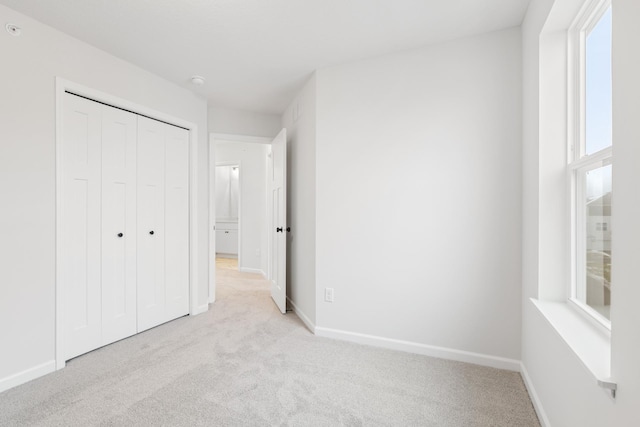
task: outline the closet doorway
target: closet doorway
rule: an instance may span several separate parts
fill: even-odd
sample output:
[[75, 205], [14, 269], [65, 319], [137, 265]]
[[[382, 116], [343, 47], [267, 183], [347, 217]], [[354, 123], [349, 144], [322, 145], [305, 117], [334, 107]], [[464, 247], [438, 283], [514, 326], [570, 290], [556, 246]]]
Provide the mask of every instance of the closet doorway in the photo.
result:
[[197, 128], [194, 124], [62, 79], [56, 79], [56, 152], [56, 368], [61, 369], [70, 358], [186, 314], [194, 315], [207, 310], [207, 303], [198, 305], [197, 266], [197, 193], [196, 188]]

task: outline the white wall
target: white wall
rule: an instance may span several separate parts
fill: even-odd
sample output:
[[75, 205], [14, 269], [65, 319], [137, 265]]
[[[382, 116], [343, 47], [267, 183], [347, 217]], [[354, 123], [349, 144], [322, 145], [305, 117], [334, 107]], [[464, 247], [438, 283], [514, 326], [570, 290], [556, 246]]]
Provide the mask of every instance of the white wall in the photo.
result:
[[240, 270], [250, 270], [267, 274], [267, 229], [267, 157], [269, 146], [265, 144], [254, 143], [226, 142], [222, 140], [216, 140], [216, 162], [237, 162], [240, 166], [241, 203], [240, 222], [242, 230], [239, 245], [239, 249], [242, 253], [239, 266]]
[[211, 191], [215, 196], [215, 213], [216, 221], [227, 220], [237, 221], [239, 217], [240, 177], [240, 171], [238, 166], [230, 165], [220, 165], [215, 167], [215, 191]]
[[95, 48], [41, 24], [4, 6], [0, 6], [0, 22], [16, 24], [24, 29], [21, 37], [13, 37], [3, 30], [0, 35], [0, 50], [2, 54], [2, 79], [0, 85], [0, 191], [4, 200], [0, 205], [0, 222], [4, 227], [0, 248], [0, 337], [2, 350], [0, 354], [0, 384], [12, 376], [47, 372], [54, 358], [55, 295], [55, 76], [60, 77], [197, 124], [200, 151], [198, 190], [198, 234], [204, 237], [197, 242], [200, 255], [198, 262], [198, 305], [207, 304], [207, 168], [207, 102], [190, 92]]
[[[554, 89], [549, 83], [554, 73], [562, 72], [548, 48], [561, 33], [541, 35], [542, 29], [555, 25], [554, 20], [564, 20], [566, 27], [568, 12], [557, 13], [560, 8], [568, 9], [568, 1], [532, 0], [523, 27], [523, 214], [523, 309], [522, 362], [532, 391], [545, 422], [552, 426], [637, 426], [638, 415], [637, 404], [640, 400], [640, 343], [638, 336], [640, 289], [637, 285], [637, 261], [640, 257], [637, 237], [640, 233], [640, 196], [637, 191], [637, 183], [640, 179], [640, 149], [637, 143], [640, 136], [640, 107], [637, 101], [640, 97], [640, 62], [637, 55], [637, 41], [640, 37], [640, 4], [635, 0], [613, 0], [614, 160], [614, 193], [613, 220], [618, 231], [613, 238], [613, 266], [611, 375], [619, 387], [615, 402], [608, 392], [596, 385], [595, 379], [555, 330], [530, 301], [530, 296], [558, 300], [567, 294], [566, 274], [558, 267], [566, 266], [567, 259], [552, 259], [564, 245], [561, 237], [551, 238], [566, 211], [558, 208], [557, 165], [565, 142], [548, 138], [566, 117], [562, 114], [554, 119], [549, 111], [553, 106], [547, 98]], [[564, 280], [566, 286], [557, 288]]]
[[279, 115], [229, 109], [218, 107], [209, 107], [208, 112], [208, 126], [210, 132], [227, 134], [268, 137], [274, 138], [281, 129], [281, 119]]
[[316, 320], [316, 150], [316, 78], [314, 74], [283, 114], [281, 126], [287, 129], [288, 149], [288, 159], [287, 192], [288, 204], [287, 219], [292, 231], [288, 234], [287, 251], [287, 296], [294, 305], [296, 312], [312, 330], [315, 326]]
[[[521, 47], [519, 27], [466, 39], [325, 69], [317, 71], [317, 323], [318, 327], [410, 342], [417, 346], [434, 346], [478, 354], [477, 362], [506, 358], [508, 366], [516, 369], [520, 358], [521, 142]], [[324, 289], [335, 288], [335, 303], [324, 302]]]
[[637, 186], [640, 181], [640, 102], [640, 58], [638, 54], [638, 41], [640, 37], [640, 3], [636, 0], [613, 0], [613, 100], [613, 113], [614, 117], [613, 136], [615, 141], [614, 154], [614, 186], [615, 202], [613, 214], [617, 232], [614, 237], [612, 252], [616, 258], [612, 273], [615, 293], [612, 303], [612, 376], [619, 384], [616, 419], [617, 425], [631, 425], [638, 422], [640, 395], [640, 341], [639, 336], [640, 314], [640, 286], [638, 282], [638, 261], [640, 257], [640, 246], [637, 241], [640, 234], [640, 193]]

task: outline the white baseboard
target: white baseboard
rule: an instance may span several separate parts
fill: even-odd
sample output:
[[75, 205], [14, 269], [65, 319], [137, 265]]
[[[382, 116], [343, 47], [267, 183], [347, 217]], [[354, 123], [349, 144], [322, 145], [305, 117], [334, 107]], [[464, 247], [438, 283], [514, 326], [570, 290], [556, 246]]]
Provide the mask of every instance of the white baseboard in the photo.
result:
[[215, 257], [216, 255], [216, 258], [234, 259], [238, 259], [238, 254], [232, 254], [220, 253], [216, 252]]
[[22, 384], [55, 371], [56, 367], [55, 361], [52, 360], [36, 366], [2, 379], [0, 379], [0, 392], [4, 391]]
[[190, 315], [194, 316], [205, 312], [208, 311], [209, 305], [209, 303], [206, 303], [195, 308], [195, 309], [193, 312], [189, 313]]
[[311, 332], [315, 334], [316, 332], [316, 327], [314, 324], [305, 313], [301, 311], [289, 297], [287, 297], [287, 300], [289, 304], [292, 308], [294, 312]]
[[522, 362], [520, 370], [523, 381], [532, 401], [535, 410], [542, 427], [550, 427], [550, 423], [537, 393], [534, 387], [530, 377], [527, 370]]
[[348, 341], [368, 345], [418, 354], [439, 358], [469, 363], [513, 371], [520, 372], [520, 361], [518, 360], [459, 350], [388, 338], [321, 327], [316, 327], [315, 332], [318, 336]]
[[244, 273], [260, 274], [261, 275], [266, 279], [266, 275], [264, 271], [260, 269], [254, 268], [242, 267], [237, 269], [239, 270], [237, 271]]

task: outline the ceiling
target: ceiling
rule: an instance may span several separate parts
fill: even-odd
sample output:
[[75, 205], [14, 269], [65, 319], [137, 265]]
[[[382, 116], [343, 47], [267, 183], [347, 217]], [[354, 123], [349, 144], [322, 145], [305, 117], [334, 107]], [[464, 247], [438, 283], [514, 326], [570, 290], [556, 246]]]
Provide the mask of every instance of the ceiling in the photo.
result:
[[[0, 0], [0, 3], [185, 87], [192, 89], [208, 99], [209, 105], [265, 113], [281, 113], [314, 70], [346, 62], [520, 25], [530, 0]], [[202, 75], [207, 81], [202, 87], [195, 87], [188, 82], [191, 75]]]

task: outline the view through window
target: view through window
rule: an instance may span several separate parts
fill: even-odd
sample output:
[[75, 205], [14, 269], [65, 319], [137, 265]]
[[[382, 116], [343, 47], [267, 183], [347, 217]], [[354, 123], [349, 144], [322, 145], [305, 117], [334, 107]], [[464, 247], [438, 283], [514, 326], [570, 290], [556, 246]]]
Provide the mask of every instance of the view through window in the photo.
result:
[[578, 111], [582, 111], [580, 122], [581, 131], [579, 149], [571, 166], [574, 172], [576, 196], [575, 209], [577, 270], [575, 291], [573, 296], [579, 303], [583, 304], [609, 322], [612, 286], [611, 278], [612, 200], [612, 94], [611, 49], [612, 20], [611, 5], [595, 13], [585, 24], [581, 32], [582, 41], [584, 48], [579, 63], [582, 68], [581, 94]]

